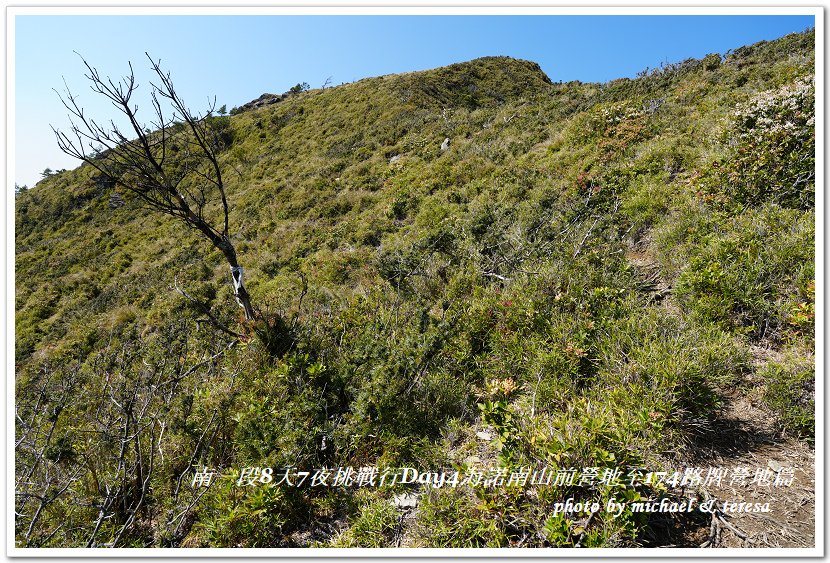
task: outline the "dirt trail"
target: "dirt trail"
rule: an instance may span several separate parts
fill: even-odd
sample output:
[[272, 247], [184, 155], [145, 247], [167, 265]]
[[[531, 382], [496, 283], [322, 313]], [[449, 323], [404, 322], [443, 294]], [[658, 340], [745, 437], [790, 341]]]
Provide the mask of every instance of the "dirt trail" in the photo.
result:
[[[684, 453], [672, 464], [681, 467], [703, 467], [705, 475], [709, 467], [727, 469], [722, 480], [683, 493], [700, 498], [714, 498], [721, 509], [712, 516], [699, 514], [682, 519], [674, 518], [656, 522], [655, 544], [669, 547], [746, 548], [808, 548], [816, 546], [815, 514], [815, 451], [809, 444], [782, 433], [778, 418], [764, 406], [757, 391], [763, 383], [750, 373], [747, 379], [723, 396], [724, 404], [715, 420], [704, 426]], [[630, 249], [626, 254], [629, 261], [641, 274], [644, 289], [660, 300], [672, 290], [659, 276], [659, 268], [648, 250]], [[777, 351], [753, 345], [751, 350], [757, 373], [767, 361], [776, 359]], [[769, 512], [750, 512], [734, 511], [736, 503], [743, 502], [762, 505], [769, 503]], [[662, 303], [669, 311], [678, 312], [670, 297]], [[747, 474], [745, 480], [732, 476]]]
[[[730, 472], [717, 484], [709, 484], [699, 490], [702, 496], [718, 499], [719, 506], [743, 502], [763, 505], [769, 502], [769, 512], [720, 512], [710, 519], [708, 529], [699, 530], [686, 539], [691, 543], [700, 540], [699, 544], [708, 547], [778, 547], [801, 548], [815, 546], [815, 451], [806, 443], [781, 434], [775, 416], [740, 390], [736, 390], [731, 396], [726, 397], [726, 404], [710, 430], [699, 437], [689, 450], [686, 461], [689, 465], [726, 468]], [[736, 468], [745, 468], [746, 479], [733, 479]], [[781, 481], [776, 485], [776, 475]]]

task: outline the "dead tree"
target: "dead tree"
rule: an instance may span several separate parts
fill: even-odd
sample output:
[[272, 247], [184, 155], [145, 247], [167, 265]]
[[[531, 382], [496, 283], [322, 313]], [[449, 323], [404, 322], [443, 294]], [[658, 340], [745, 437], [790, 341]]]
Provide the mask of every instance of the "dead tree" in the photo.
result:
[[222, 128], [225, 118], [214, 116], [215, 99], [205, 114], [193, 114], [176, 92], [169, 72], [162, 71], [159, 63], [147, 55], [158, 82], [151, 84], [152, 119], [146, 126], [138, 119], [138, 107], [132, 100], [137, 85], [131, 63], [129, 75], [116, 82], [112, 78], [104, 77], [82, 57], [91, 89], [109, 100], [126, 119], [129, 124], [121, 128], [114, 120], [98, 121], [86, 115], [76, 96], [67, 87], [63, 94], [57, 92], [69, 112], [70, 126], [68, 133], [52, 127], [62, 152], [92, 165], [111, 184], [117, 185], [134, 194], [150, 208], [174, 217], [196, 230], [221, 252], [229, 267], [234, 295], [249, 321], [257, 317], [243, 280], [243, 270], [230, 237], [229, 220], [229, 207], [218, 154], [227, 143]]

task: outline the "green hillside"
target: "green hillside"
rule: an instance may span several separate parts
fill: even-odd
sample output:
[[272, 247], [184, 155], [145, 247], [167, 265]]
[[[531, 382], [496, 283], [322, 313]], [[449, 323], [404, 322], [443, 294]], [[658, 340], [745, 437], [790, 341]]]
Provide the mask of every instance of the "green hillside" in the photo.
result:
[[[230, 204], [230, 230], [259, 319], [245, 322], [235, 301], [224, 257], [193, 229], [148, 207], [86, 165], [54, 175], [16, 196], [16, 430], [16, 544], [21, 547], [545, 547], [629, 547], [673, 544], [649, 514], [558, 513], [553, 507], [569, 498], [601, 504], [679, 496], [678, 488], [625, 482], [631, 471], [658, 471], [684, 464], [695, 445], [713, 438], [726, 399], [736, 391], [758, 403], [784, 434], [811, 443], [814, 437], [815, 165], [814, 33], [810, 31], [700, 59], [684, 61], [604, 84], [553, 83], [534, 62], [494, 56], [429, 71], [371, 78], [337, 87], [291, 93], [213, 117], [226, 142], [220, 156]], [[622, 483], [430, 486], [425, 484], [319, 486], [297, 485], [296, 472], [342, 468], [409, 468], [450, 474], [504, 468], [506, 477], [528, 469], [621, 471]], [[177, 287], [204, 303], [241, 338], [219, 331]], [[237, 484], [254, 468], [273, 468], [273, 483]], [[403, 493], [417, 494], [417, 507], [403, 511], [392, 500]], [[201, 486], [193, 469], [215, 471], [210, 486]], [[708, 520], [690, 517], [680, 527], [708, 529]], [[277, 481], [292, 467], [294, 487]]]

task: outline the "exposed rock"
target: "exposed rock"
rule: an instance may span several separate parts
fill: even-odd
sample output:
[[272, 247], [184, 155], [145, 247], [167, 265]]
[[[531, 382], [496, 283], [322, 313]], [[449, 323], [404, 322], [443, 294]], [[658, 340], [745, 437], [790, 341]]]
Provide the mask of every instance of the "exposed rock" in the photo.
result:
[[115, 180], [108, 176], [104, 174], [92, 176], [92, 179], [95, 184], [96, 188], [101, 189], [108, 189], [113, 188], [116, 184]]
[[393, 496], [392, 501], [393, 505], [400, 510], [404, 510], [414, 508], [417, 506], [418, 500], [418, 496], [415, 494], [401, 493]]
[[259, 97], [237, 108], [233, 113], [238, 113], [255, 109], [275, 104], [282, 101], [287, 98], [289, 94], [285, 93], [280, 95], [265, 93]]
[[450, 144], [450, 139], [446, 137], [440, 147], [441, 151], [445, 151], [449, 148]]
[[121, 207], [125, 205], [123, 198], [120, 193], [116, 192], [112, 192], [109, 199], [109, 207], [112, 209], [116, 209]]

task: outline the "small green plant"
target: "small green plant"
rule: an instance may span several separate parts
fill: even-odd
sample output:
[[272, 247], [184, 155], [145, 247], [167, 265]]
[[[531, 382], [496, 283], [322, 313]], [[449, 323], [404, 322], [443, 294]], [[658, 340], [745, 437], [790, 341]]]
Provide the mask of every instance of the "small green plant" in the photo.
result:
[[513, 415], [508, 406], [507, 402], [503, 400], [495, 401], [488, 400], [483, 403], [479, 403], [478, 406], [482, 414], [482, 419], [484, 423], [492, 426], [496, 433], [493, 443], [497, 450], [502, 451], [506, 455], [516, 444], [518, 431], [513, 419]]
[[243, 547], [277, 547], [281, 545], [284, 529], [291, 519], [295, 525], [298, 515], [292, 500], [286, 494], [286, 489], [266, 484], [255, 486], [241, 487], [237, 485], [238, 471], [232, 471], [220, 478], [219, 482], [214, 483], [203, 501], [202, 517], [195, 525], [191, 535], [191, 542], [206, 545], [221, 545]]
[[465, 547], [469, 548], [488, 547], [504, 547], [508, 545], [508, 538], [504, 528], [505, 524], [504, 513], [480, 494], [475, 494], [466, 488], [439, 488], [429, 490], [421, 499], [412, 533], [414, 541], [419, 547]]
[[813, 441], [815, 433], [815, 396], [814, 367], [811, 363], [797, 362], [768, 364], [760, 373], [765, 385], [763, 396], [766, 403], [778, 416], [784, 428], [789, 432], [808, 441]]
[[390, 499], [381, 497], [368, 500], [360, 509], [358, 514], [350, 523], [349, 527], [332, 541], [331, 547], [349, 547], [372, 548], [395, 547], [394, 543], [396, 532], [400, 532], [399, 527], [401, 516], [393, 505]]

